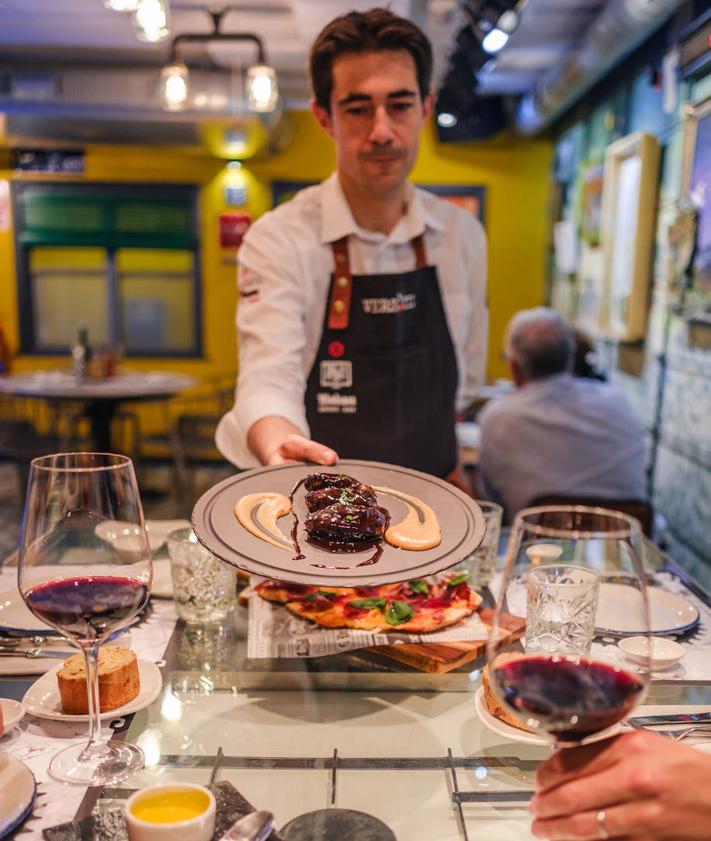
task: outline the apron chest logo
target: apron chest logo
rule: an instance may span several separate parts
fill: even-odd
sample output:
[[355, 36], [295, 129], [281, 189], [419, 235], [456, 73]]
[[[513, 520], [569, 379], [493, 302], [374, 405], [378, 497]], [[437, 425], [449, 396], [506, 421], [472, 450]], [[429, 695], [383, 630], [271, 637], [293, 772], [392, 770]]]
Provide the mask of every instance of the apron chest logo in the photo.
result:
[[348, 388], [353, 385], [352, 362], [341, 360], [337, 361], [333, 360], [322, 360], [320, 363], [320, 375], [319, 380], [321, 388], [330, 388], [336, 390], [344, 388]]
[[362, 298], [363, 311], [368, 314], [372, 315], [389, 314], [398, 314], [402, 312], [414, 309], [417, 307], [416, 293], [404, 293], [398, 292], [395, 296], [384, 298]]
[[352, 414], [357, 413], [357, 397], [354, 395], [345, 395], [319, 392], [316, 396], [317, 400], [317, 411], [321, 414], [333, 414], [337, 413]]

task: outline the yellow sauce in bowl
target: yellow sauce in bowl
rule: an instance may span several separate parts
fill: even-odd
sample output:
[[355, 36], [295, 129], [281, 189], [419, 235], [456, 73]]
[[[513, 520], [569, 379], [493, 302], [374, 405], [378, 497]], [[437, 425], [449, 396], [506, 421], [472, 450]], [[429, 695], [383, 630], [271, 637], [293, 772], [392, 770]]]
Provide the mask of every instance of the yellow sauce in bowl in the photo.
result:
[[210, 801], [206, 793], [196, 790], [175, 790], [150, 794], [134, 803], [130, 808], [132, 814], [140, 820], [151, 823], [166, 824], [181, 822], [197, 818], [208, 809]]

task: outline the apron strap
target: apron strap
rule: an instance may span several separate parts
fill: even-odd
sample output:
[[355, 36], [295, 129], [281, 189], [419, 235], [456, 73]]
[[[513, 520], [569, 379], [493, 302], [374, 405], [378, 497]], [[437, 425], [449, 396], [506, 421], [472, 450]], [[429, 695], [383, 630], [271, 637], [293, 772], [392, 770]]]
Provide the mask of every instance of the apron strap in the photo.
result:
[[348, 254], [348, 240], [347, 236], [332, 243], [332, 248], [334, 256], [335, 270], [333, 281], [331, 287], [331, 293], [329, 305], [328, 328], [332, 330], [340, 330], [347, 329], [349, 325], [350, 307], [352, 287], [352, 278]]
[[[330, 298], [327, 325], [330, 330], [343, 330], [349, 327], [352, 280], [348, 250], [348, 235], [332, 243], [335, 269]], [[427, 264], [424, 236], [420, 234], [410, 241], [416, 260], [416, 269], [424, 268]]]
[[416, 260], [416, 268], [424, 268], [427, 264], [426, 253], [423, 234], [420, 234], [411, 240], [411, 245], [415, 254]]

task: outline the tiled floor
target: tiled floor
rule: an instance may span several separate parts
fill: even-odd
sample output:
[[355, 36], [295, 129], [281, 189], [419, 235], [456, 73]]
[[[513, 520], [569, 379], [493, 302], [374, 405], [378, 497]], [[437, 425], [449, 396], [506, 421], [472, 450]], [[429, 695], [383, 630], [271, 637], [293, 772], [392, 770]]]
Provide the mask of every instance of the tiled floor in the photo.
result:
[[[176, 490], [173, 472], [170, 467], [157, 466], [145, 468], [139, 480], [145, 517], [149, 519], [164, 519], [189, 518], [195, 502], [202, 493], [216, 483], [234, 472], [233, 468], [225, 463], [213, 466], [198, 468], [194, 478], [194, 491], [181, 497]], [[23, 502], [15, 469], [12, 465], [0, 463], [0, 562], [16, 549], [19, 539]]]

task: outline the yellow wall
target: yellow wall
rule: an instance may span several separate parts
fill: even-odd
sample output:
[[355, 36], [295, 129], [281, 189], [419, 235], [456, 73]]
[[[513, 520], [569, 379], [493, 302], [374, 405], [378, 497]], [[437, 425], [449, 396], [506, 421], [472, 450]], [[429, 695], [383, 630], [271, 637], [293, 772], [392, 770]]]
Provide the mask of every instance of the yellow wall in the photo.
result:
[[[185, 182], [200, 184], [201, 254], [204, 344], [205, 360], [130, 360], [131, 367], [179, 369], [197, 376], [228, 370], [235, 367], [234, 315], [236, 295], [234, 255], [220, 252], [217, 236], [217, 215], [225, 209], [225, 188], [229, 182], [245, 182], [248, 190], [248, 211], [255, 217], [270, 208], [272, 179], [319, 180], [331, 173], [335, 159], [331, 144], [306, 111], [293, 115], [293, 140], [284, 153], [244, 162], [240, 170], [229, 169], [223, 159], [165, 148], [88, 146], [84, 181]], [[419, 158], [412, 177], [416, 181], [433, 184], [478, 184], [486, 186], [486, 227], [489, 239], [491, 329], [490, 334], [489, 377], [503, 376], [506, 372], [500, 353], [502, 331], [510, 315], [517, 310], [543, 302], [546, 249], [547, 209], [551, 147], [550, 142], [501, 138], [481, 144], [438, 145], [433, 125], [428, 126], [423, 136]], [[13, 349], [18, 343], [17, 303], [12, 233], [0, 233], [0, 322], [4, 325]], [[25, 357], [17, 360], [17, 370], [66, 364], [64, 360]], [[3, 167], [0, 157], [0, 179], [19, 177]]]

